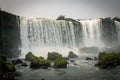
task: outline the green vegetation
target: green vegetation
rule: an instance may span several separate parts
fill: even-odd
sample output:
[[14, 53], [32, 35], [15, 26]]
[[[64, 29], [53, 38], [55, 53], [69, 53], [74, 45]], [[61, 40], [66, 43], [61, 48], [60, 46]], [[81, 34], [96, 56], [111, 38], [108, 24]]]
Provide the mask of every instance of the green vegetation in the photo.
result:
[[0, 54], [0, 71], [1, 71], [14, 72], [15, 70], [15, 68], [13, 64], [11, 63], [13, 62], [7, 62], [6, 59], [7, 58], [4, 54]]
[[100, 68], [106, 68], [110, 66], [115, 66], [119, 65], [120, 60], [118, 56], [118, 55], [113, 52], [109, 53], [103, 52], [101, 53], [99, 53], [99, 60], [97, 64], [94, 65], [96, 66], [100, 66]]
[[64, 15], [60, 15], [56, 20], [65, 20], [65, 16]]
[[34, 56], [32, 52], [28, 52], [25, 57], [25, 60], [30, 61], [31, 61], [37, 57], [35, 56]]
[[62, 55], [56, 52], [48, 52], [48, 60], [52, 60], [53, 61], [58, 58], [62, 58]]
[[58, 59], [54, 60], [54, 66], [57, 68], [66, 68], [68, 63], [66, 60], [60, 58], [56, 58]]
[[36, 57], [35, 54], [34, 56], [32, 52], [28, 52], [25, 58], [25, 60], [31, 61], [30, 62], [30, 66], [31, 68], [35, 68], [48, 67], [50, 66], [50, 61], [48, 60], [46, 60], [42, 57]]
[[31, 68], [39, 68], [44, 66], [49, 67], [50, 65], [50, 61], [48, 60], [46, 60], [42, 57], [37, 58], [39, 57], [34, 58], [31, 62], [30, 65]]
[[61, 15], [55, 20], [62, 20], [74, 22], [79, 22], [71, 18], [67, 18], [63, 15]]

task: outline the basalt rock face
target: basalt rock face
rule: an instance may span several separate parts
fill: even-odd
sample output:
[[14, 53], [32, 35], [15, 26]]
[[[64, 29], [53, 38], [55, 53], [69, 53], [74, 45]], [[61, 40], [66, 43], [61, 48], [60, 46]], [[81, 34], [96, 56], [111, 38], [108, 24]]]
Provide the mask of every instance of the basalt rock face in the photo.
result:
[[14, 15], [0, 10], [0, 20], [1, 18], [0, 23], [0, 53], [4, 53], [9, 57], [18, 57], [19, 54], [20, 56], [19, 46], [20, 48], [20, 26], [19, 21], [20, 23], [19, 18], [19, 16]]

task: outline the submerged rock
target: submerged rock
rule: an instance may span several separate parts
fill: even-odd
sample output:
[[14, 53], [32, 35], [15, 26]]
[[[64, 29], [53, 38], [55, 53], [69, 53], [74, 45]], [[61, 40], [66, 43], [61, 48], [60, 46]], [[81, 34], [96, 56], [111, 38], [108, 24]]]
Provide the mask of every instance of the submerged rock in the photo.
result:
[[74, 60], [70, 60], [70, 62], [76, 62]]
[[15, 59], [17, 60], [12, 60], [12, 62], [14, 65], [23, 63], [24, 62], [20, 59]]
[[24, 62], [20, 65], [25, 67], [29, 65], [25, 62]]
[[69, 58], [78, 58], [78, 56], [71, 51], [70, 50], [68, 57]]
[[86, 57], [85, 61], [86, 60], [92, 60], [94, 59], [90, 57]]

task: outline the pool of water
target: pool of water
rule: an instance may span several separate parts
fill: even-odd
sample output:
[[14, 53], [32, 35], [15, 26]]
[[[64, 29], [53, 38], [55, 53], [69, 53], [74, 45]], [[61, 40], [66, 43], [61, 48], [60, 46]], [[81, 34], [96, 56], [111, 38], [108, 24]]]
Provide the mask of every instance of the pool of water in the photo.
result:
[[43, 69], [32, 69], [28, 67], [30, 66], [26, 67], [17, 67], [16, 65], [17, 70], [21, 72], [21, 76], [15, 77], [19, 80], [43, 80], [41, 79], [48, 80], [120, 80], [120, 67], [118, 66], [117, 68], [111, 69], [99, 69], [99, 68], [94, 66], [95, 62], [96, 61], [89, 61], [77, 59], [78, 60], [75, 60], [76, 65], [73, 65], [75, 64], [71, 62], [68, 64], [68, 68], [64, 69], [57, 69], [53, 68]]

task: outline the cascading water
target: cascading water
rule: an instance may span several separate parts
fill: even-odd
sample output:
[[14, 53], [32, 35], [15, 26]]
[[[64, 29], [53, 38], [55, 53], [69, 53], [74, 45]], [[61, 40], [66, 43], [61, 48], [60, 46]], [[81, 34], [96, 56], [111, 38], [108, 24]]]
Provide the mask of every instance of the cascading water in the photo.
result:
[[95, 19], [91, 20], [87, 20], [81, 21], [80, 22], [82, 25], [82, 30], [83, 34], [82, 32], [83, 38], [83, 42], [85, 47], [89, 47], [94, 46], [100, 48], [104, 47], [104, 44], [101, 39], [101, 31], [100, 33], [101, 29], [100, 27], [101, 25], [101, 20], [99, 19]]
[[[105, 33], [104, 29], [103, 31], [104, 26], [102, 24], [101, 19], [85, 20], [80, 20], [79, 22], [75, 22], [60, 20], [59, 21], [46, 19], [32, 19], [22, 18], [20, 19], [21, 31], [21, 55], [24, 56], [27, 52], [31, 51], [36, 54], [34, 55], [42, 56], [46, 57], [48, 52], [52, 51], [56, 51], [61, 53], [63, 56], [67, 56], [69, 51], [73, 51], [76, 53], [78, 53], [78, 49], [79, 49], [82, 47], [96, 47], [101, 48], [106, 46], [103, 41], [103, 32]], [[118, 31], [118, 36], [120, 35], [120, 31], [119, 29]], [[116, 24], [118, 23], [115, 24], [119, 26], [120, 26], [120, 25]], [[120, 40], [120, 38], [119, 36], [119, 40]], [[120, 29], [120, 27], [117, 28], [119, 28]]]
[[120, 42], [120, 22], [116, 21], [115, 20], [115, 24], [117, 28], [118, 38], [119, 44]]

